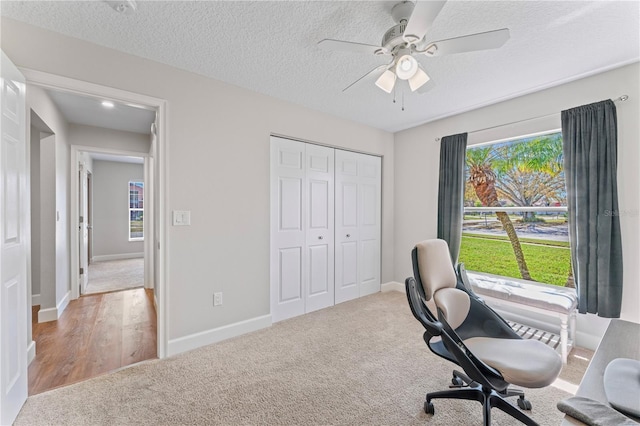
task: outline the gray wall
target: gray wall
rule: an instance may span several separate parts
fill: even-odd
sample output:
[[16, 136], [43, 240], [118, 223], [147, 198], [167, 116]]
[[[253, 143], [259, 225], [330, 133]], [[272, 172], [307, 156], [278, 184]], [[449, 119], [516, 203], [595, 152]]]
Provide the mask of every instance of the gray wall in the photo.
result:
[[58, 315], [63, 310], [69, 300], [70, 280], [69, 200], [68, 196], [69, 180], [69, 166], [68, 123], [43, 89], [32, 85], [27, 92], [27, 104], [53, 134], [47, 137], [41, 135], [40, 152], [40, 209], [41, 261], [40, 298], [41, 310], [59, 308]]
[[[168, 179], [166, 217], [170, 219], [172, 210], [191, 210], [191, 226], [167, 227], [167, 310], [169, 340], [173, 340], [266, 315], [270, 313], [269, 259], [269, 134], [274, 133], [383, 156], [382, 258], [381, 275], [383, 283], [393, 280], [394, 220], [394, 137], [391, 133], [329, 115], [182, 70], [8, 19], [2, 18], [2, 48], [16, 65], [167, 100], [167, 130], [168, 148], [166, 160]], [[214, 291], [224, 292], [224, 305], [214, 309], [211, 302]]]
[[128, 236], [128, 182], [132, 180], [144, 181], [144, 168], [142, 164], [123, 163], [110, 161], [102, 161], [94, 160], [93, 165], [93, 175], [93, 260], [105, 260], [104, 256], [123, 256], [135, 254], [144, 255], [144, 243], [140, 241], [129, 241]]
[[41, 248], [40, 219], [41, 215], [40, 192], [40, 131], [32, 125], [30, 131], [30, 170], [31, 222], [31, 287], [32, 301], [34, 305], [40, 304], [41, 281], [41, 256], [40, 252]]
[[151, 145], [150, 136], [147, 134], [143, 134], [109, 129], [83, 125], [75, 124], [69, 124], [69, 144], [121, 151], [130, 151], [140, 153], [146, 155], [149, 153]]

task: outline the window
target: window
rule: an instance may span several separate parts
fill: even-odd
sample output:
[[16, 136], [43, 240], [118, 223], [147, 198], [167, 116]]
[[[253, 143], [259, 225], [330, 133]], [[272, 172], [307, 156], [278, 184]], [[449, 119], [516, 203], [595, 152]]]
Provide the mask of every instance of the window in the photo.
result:
[[571, 270], [562, 146], [562, 134], [558, 132], [538, 136], [467, 148], [466, 159], [463, 231], [459, 261], [464, 263], [468, 270], [513, 278], [529, 280], [560, 286], [573, 286], [573, 278]]
[[143, 220], [144, 210], [144, 183], [139, 181], [129, 181], [129, 240], [134, 241], [143, 240], [144, 238]]

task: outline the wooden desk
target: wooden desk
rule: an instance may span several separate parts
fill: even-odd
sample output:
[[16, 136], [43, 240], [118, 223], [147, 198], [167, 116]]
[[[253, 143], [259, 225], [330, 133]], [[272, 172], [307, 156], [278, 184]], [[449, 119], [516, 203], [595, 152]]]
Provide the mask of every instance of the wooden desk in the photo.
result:
[[[586, 397], [603, 403], [608, 405], [608, 401], [605, 393], [603, 379], [604, 373], [607, 366], [611, 361], [617, 358], [627, 358], [640, 360], [640, 324], [630, 322], [622, 320], [614, 319], [610, 323], [588, 367], [577, 391], [576, 396]], [[566, 415], [561, 426], [579, 425], [584, 424]]]

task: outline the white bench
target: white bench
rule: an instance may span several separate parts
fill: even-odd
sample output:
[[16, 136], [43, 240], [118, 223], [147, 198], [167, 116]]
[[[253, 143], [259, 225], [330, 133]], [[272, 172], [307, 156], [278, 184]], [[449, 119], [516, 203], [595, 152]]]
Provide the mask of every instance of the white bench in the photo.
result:
[[495, 277], [467, 271], [468, 278], [474, 292], [487, 301], [493, 306], [508, 305], [558, 318], [560, 322], [560, 343], [562, 360], [566, 365], [569, 350], [573, 347], [575, 341], [577, 298], [575, 289], [557, 287]]

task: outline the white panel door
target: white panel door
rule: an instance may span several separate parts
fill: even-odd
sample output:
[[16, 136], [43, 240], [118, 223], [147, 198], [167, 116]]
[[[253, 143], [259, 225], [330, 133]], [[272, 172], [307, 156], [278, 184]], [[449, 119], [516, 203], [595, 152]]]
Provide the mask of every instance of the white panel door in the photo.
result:
[[335, 153], [336, 163], [335, 179], [336, 183], [336, 198], [335, 255], [335, 302], [339, 303], [359, 297], [359, 276], [358, 265], [359, 261], [358, 244], [358, 219], [359, 215], [358, 208], [359, 192], [358, 165], [358, 154], [337, 149]]
[[380, 266], [381, 250], [380, 246], [381, 226], [381, 157], [360, 154], [358, 161], [359, 169], [359, 209], [358, 246], [359, 262], [358, 267], [360, 283], [359, 296], [363, 296], [380, 291]]
[[334, 153], [334, 149], [310, 144], [306, 144], [306, 191], [305, 195], [306, 207], [304, 214], [307, 218], [306, 223], [306, 261], [305, 312], [310, 312], [334, 305]]
[[275, 322], [305, 313], [305, 289], [307, 278], [304, 272], [307, 266], [305, 260], [305, 231], [307, 217], [303, 214], [305, 205], [304, 191], [305, 185], [305, 144], [281, 138], [271, 137], [271, 257], [270, 261], [271, 301], [272, 320]]
[[336, 188], [335, 265], [335, 301], [338, 303], [376, 292], [380, 290], [380, 237], [381, 185], [381, 159], [378, 157], [344, 151], [336, 150], [336, 170], [335, 174]]
[[12, 424], [27, 397], [27, 321], [30, 317], [27, 310], [27, 223], [28, 215], [27, 211], [28, 191], [26, 183], [26, 164], [25, 79], [2, 51], [1, 56], [1, 102], [0, 199], [0, 385], [0, 424]]
[[79, 163], [79, 201], [78, 205], [79, 209], [78, 213], [81, 219], [79, 221], [79, 265], [81, 273], [79, 276], [80, 289], [79, 294], [84, 294], [88, 283], [88, 276], [89, 256], [88, 251], [89, 241], [88, 200], [87, 172], [84, 163]]

